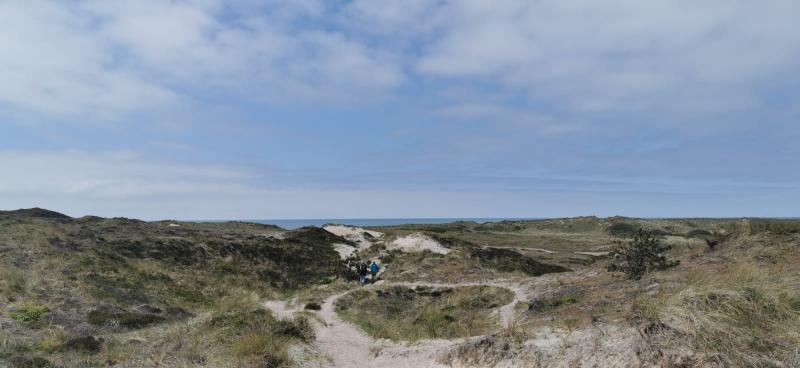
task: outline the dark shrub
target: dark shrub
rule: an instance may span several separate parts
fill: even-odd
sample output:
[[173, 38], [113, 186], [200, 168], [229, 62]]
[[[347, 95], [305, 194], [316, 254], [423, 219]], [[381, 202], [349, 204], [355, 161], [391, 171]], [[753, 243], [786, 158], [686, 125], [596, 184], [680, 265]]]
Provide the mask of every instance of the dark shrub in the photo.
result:
[[541, 296], [530, 301], [528, 305], [528, 310], [533, 313], [536, 313], [556, 308], [560, 306], [577, 303], [583, 295], [583, 290], [576, 288], [569, 288]]
[[686, 237], [691, 238], [707, 239], [711, 237], [712, 237], [712, 233], [706, 230], [700, 229], [696, 229], [689, 231], [686, 235]]
[[309, 302], [311, 303], [306, 304], [304, 308], [304, 309], [309, 310], [313, 310], [317, 311], [321, 310], [321, 306], [317, 303], [313, 302]]
[[49, 368], [54, 366], [50, 361], [40, 357], [35, 357], [15, 356], [10, 358], [8, 362], [10, 368]]
[[106, 325], [117, 324], [122, 327], [133, 329], [141, 328], [164, 321], [163, 317], [157, 315], [119, 310], [115, 310], [109, 307], [100, 307], [88, 313], [88, 323], [95, 325]]
[[663, 253], [669, 250], [671, 247], [662, 244], [660, 237], [646, 230], [639, 229], [629, 244], [621, 247], [613, 252], [618, 261], [609, 265], [608, 270], [614, 272], [624, 272], [628, 278], [638, 280], [647, 272], [655, 270], [663, 270], [675, 266], [680, 262], [668, 260]]
[[523, 255], [518, 252], [509, 249], [488, 247], [484, 248], [475, 247], [470, 250], [471, 256], [477, 258], [483, 266], [495, 269], [502, 272], [515, 272], [519, 271], [532, 276], [538, 276], [549, 273], [564, 272], [571, 270], [558, 265], [554, 265], [537, 261], [531, 257]]
[[618, 222], [610, 225], [607, 230], [608, 234], [618, 237], [630, 237], [634, 236], [639, 228], [633, 224], [622, 222]]
[[97, 339], [92, 336], [86, 336], [69, 339], [63, 346], [64, 350], [72, 351], [76, 351], [84, 353], [96, 354], [101, 350], [103, 341], [102, 339]]

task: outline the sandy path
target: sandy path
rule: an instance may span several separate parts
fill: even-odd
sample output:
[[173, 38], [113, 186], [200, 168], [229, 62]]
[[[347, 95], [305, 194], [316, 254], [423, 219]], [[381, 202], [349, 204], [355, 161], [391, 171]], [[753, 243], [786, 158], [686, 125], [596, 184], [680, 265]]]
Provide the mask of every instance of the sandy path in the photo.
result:
[[[384, 339], [374, 340], [359, 328], [341, 319], [335, 312], [335, 301], [353, 290], [328, 297], [319, 310], [319, 317], [326, 323], [317, 325], [315, 345], [317, 349], [331, 359], [334, 367], [353, 367], [364, 364], [376, 367], [420, 368], [425, 367], [446, 367], [434, 361], [439, 351], [464, 341], [466, 339], [442, 340], [425, 340], [410, 344], [399, 344]], [[366, 288], [401, 286], [413, 288], [418, 286], [439, 287], [491, 286], [509, 289], [514, 293], [514, 300], [498, 309], [499, 320], [504, 327], [512, 318], [514, 306], [527, 297], [527, 290], [519, 284], [496, 281], [482, 282], [445, 284], [441, 283], [409, 282], [405, 283], [382, 283], [366, 286]], [[287, 308], [286, 303], [281, 301], [268, 301], [263, 304], [284, 319], [291, 316], [295, 310]]]

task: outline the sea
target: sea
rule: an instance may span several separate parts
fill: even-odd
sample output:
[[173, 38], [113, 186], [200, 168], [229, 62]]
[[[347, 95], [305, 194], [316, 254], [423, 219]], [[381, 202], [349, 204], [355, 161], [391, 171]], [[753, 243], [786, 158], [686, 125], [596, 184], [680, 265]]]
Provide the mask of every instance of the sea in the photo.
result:
[[497, 222], [508, 220], [536, 220], [536, 218], [370, 218], [362, 219], [276, 219], [254, 220], [246, 220], [251, 222], [276, 225], [286, 229], [294, 229], [306, 226], [315, 226], [319, 227], [329, 223], [350, 225], [362, 227], [369, 226], [386, 226], [412, 224], [441, 224], [459, 221], [473, 221], [478, 223]]

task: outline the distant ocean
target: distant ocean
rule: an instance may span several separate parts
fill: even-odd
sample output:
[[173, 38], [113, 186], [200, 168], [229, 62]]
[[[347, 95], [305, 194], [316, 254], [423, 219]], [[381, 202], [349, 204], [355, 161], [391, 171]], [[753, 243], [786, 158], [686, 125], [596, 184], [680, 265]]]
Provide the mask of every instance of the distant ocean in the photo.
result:
[[328, 223], [343, 224], [357, 226], [386, 226], [410, 224], [441, 224], [459, 221], [473, 221], [478, 223], [497, 222], [507, 220], [533, 220], [533, 218], [390, 218], [382, 218], [378, 219], [284, 219], [262, 220], [246, 220], [251, 222], [276, 225], [286, 229], [294, 229], [305, 226], [321, 226]]

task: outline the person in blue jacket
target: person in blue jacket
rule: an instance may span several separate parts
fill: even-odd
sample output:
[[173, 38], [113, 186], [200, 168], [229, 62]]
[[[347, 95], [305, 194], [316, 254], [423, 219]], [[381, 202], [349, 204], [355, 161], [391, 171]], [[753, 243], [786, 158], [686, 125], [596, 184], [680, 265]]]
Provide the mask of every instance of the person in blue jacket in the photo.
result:
[[371, 276], [371, 281], [374, 283], [377, 279], [377, 274], [380, 268], [379, 267], [377, 263], [378, 262], [371, 262], [370, 268]]

